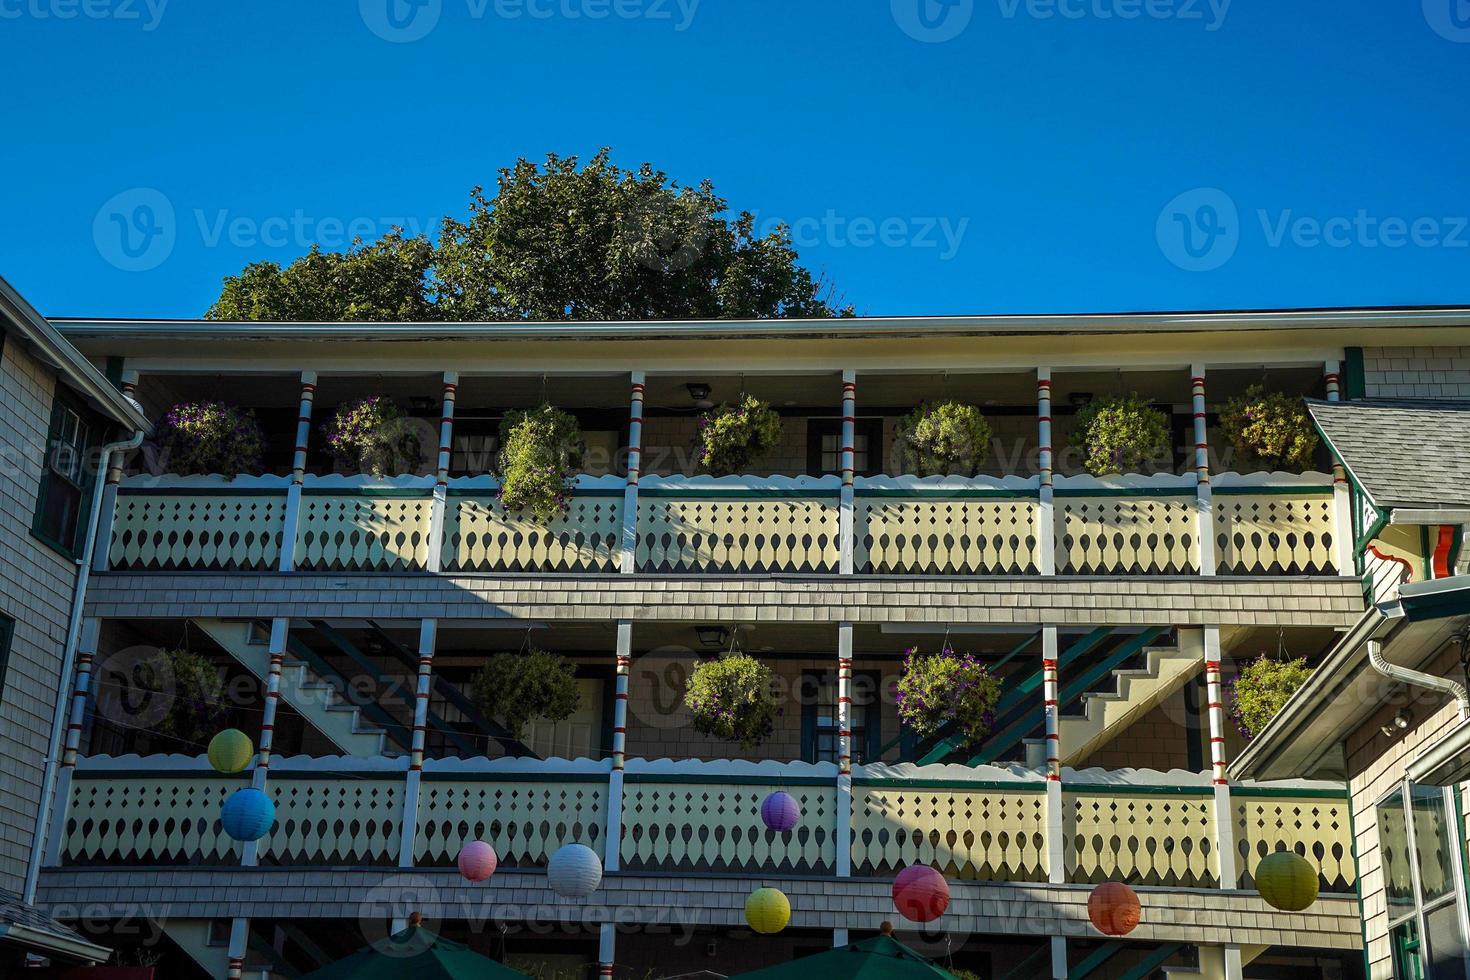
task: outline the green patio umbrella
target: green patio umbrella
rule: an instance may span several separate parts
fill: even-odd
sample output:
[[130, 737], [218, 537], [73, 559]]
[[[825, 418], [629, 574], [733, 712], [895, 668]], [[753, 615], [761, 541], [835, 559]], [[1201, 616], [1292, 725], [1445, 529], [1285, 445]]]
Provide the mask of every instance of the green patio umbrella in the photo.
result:
[[366, 947], [347, 957], [304, 976], [300, 980], [402, 980], [408, 976], [416, 980], [505, 980], [509, 978], [525, 978], [525, 974], [502, 965], [470, 950], [467, 946], [437, 936], [414, 924], [381, 943]]
[[731, 980], [811, 980], [816, 977], [831, 980], [932, 980], [937, 977], [957, 980], [954, 974], [938, 966], [886, 935], [881, 936], [767, 968], [737, 975]]

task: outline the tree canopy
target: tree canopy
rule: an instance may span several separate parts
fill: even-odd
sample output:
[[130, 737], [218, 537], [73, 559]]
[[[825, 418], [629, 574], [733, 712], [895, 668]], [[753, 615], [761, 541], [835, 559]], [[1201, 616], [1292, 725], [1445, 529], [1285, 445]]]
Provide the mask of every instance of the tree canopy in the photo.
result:
[[283, 268], [271, 261], [251, 263], [238, 275], [225, 277], [223, 291], [205, 317], [218, 320], [375, 321], [749, 319], [852, 315], [852, 307], [839, 307], [828, 284], [801, 266], [785, 225], [759, 237], [751, 212], [731, 213], [708, 180], [694, 187], [681, 186], [647, 164], [634, 172], [616, 167], [605, 148], [584, 164], [575, 156], [549, 155], [543, 166], [523, 159], [501, 173], [494, 198], [475, 187], [466, 219], [444, 218], [437, 242], [395, 229], [372, 244], [358, 241], [341, 253], [315, 247]]

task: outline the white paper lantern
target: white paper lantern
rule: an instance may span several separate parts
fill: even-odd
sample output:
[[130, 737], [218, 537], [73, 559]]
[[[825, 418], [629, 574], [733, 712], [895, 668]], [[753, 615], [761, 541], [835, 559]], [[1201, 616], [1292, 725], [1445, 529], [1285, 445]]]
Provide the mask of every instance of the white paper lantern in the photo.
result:
[[602, 863], [594, 851], [582, 844], [574, 843], [565, 845], [555, 852], [550, 860], [547, 871], [549, 887], [559, 895], [571, 898], [583, 898], [595, 892], [600, 885], [603, 871]]

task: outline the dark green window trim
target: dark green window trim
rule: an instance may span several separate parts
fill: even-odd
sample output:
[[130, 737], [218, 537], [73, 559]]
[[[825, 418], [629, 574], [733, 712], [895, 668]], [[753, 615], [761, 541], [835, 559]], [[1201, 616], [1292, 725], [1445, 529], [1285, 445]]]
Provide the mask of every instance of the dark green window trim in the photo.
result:
[[3, 694], [8, 668], [8, 664], [14, 632], [15, 620], [7, 616], [0, 615], [0, 698]]
[[[106, 426], [102, 419], [66, 390], [58, 388], [55, 394], [41, 459], [42, 468], [31, 530], [32, 537], [66, 557], [75, 559], [81, 554], [87, 514], [90, 510], [93, 495], [98, 489], [98, 462], [95, 451], [106, 442]], [[77, 444], [80, 457], [79, 483], [57, 474], [51, 464], [53, 448], [58, 432], [58, 424], [67, 417], [63, 413], [73, 414], [86, 429], [85, 437]], [[49, 533], [45, 525], [46, 506], [55, 481], [67, 481], [79, 493], [69, 532], [62, 537]]]
[[1344, 397], [1350, 400], [1366, 398], [1366, 388], [1364, 354], [1362, 348], [1356, 347], [1347, 347], [1345, 351], [1344, 370], [1343, 375]]

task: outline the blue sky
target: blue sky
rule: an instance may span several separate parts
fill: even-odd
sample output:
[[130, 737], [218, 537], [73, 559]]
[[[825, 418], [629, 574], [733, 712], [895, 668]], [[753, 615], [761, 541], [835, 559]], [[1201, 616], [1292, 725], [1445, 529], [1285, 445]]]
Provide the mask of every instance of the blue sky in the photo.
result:
[[443, 213], [463, 214], [469, 189], [520, 156], [590, 152], [609, 144], [625, 167], [648, 160], [685, 183], [709, 177], [733, 206], [794, 224], [805, 263], [829, 276], [862, 314], [881, 315], [1470, 303], [1470, 126], [1470, 3], [1465, 0], [428, 0], [0, 0], [0, 75], [8, 127], [0, 208], [0, 270], [47, 315], [198, 316], [217, 294], [221, 277], [258, 258], [288, 261], [317, 239], [333, 245], [356, 229], [373, 237], [394, 220], [432, 230]]

